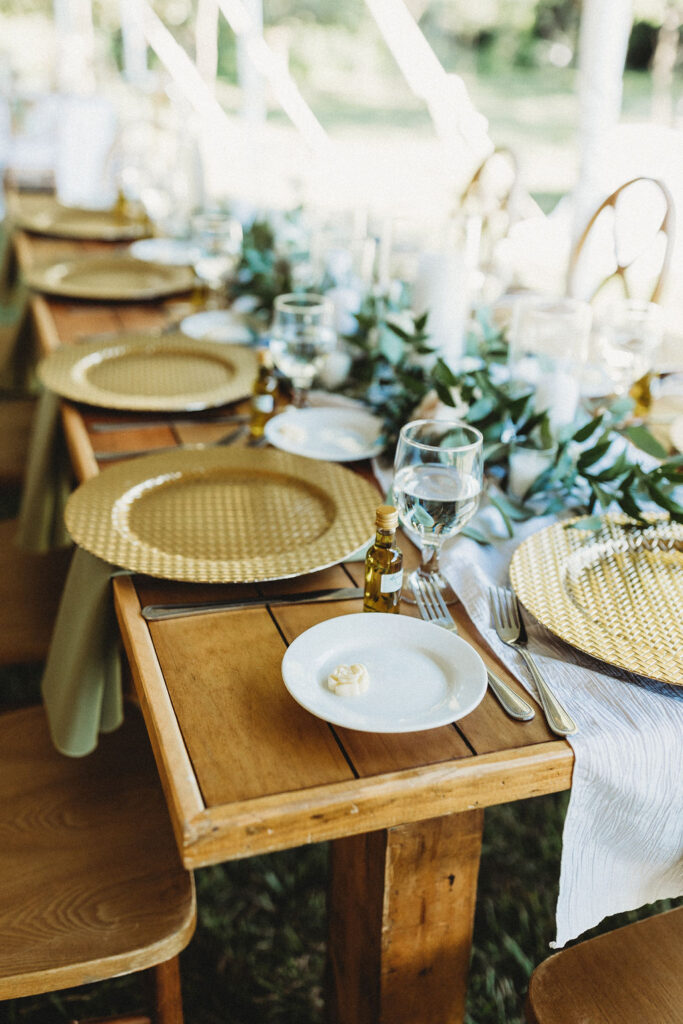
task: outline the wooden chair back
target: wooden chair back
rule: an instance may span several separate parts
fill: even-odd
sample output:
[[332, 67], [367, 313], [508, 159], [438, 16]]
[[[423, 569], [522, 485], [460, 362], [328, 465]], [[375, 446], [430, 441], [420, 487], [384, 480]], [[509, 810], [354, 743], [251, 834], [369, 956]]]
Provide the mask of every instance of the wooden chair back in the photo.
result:
[[670, 267], [674, 240], [674, 207], [671, 193], [663, 182], [655, 178], [641, 176], [629, 180], [614, 191], [598, 207], [571, 251], [567, 283], [567, 294], [595, 303], [615, 284], [621, 298], [638, 298], [654, 302], [660, 300]]
[[158, 1001], [154, 1018], [157, 1024], [182, 1024], [177, 956], [193, 935], [196, 913], [193, 879], [182, 867], [143, 722], [134, 709], [129, 710], [122, 728], [102, 738], [96, 752], [79, 760], [59, 755], [51, 744], [43, 708], [33, 707], [0, 714], [0, 872], [3, 881], [0, 891], [0, 999], [35, 995], [155, 967]]
[[550, 957], [532, 972], [525, 1015], [528, 1024], [644, 1024], [680, 1024], [683, 1019], [683, 907], [649, 918], [577, 944]]

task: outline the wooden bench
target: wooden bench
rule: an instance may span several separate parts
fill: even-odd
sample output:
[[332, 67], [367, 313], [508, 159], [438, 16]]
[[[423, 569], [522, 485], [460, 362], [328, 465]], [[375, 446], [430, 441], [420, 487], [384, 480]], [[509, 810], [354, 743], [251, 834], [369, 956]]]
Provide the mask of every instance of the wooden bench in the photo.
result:
[[683, 1020], [683, 907], [615, 930], [557, 953], [541, 964], [531, 975], [526, 1012], [528, 1024], [680, 1024]]
[[34, 707], [0, 715], [0, 934], [0, 1000], [34, 995], [155, 967], [157, 1024], [183, 1024], [177, 954], [189, 942], [195, 927], [196, 912], [193, 876], [182, 868], [141, 716], [130, 708], [123, 728], [101, 739], [96, 752], [84, 759], [69, 759], [57, 753], [51, 744], [43, 709]]

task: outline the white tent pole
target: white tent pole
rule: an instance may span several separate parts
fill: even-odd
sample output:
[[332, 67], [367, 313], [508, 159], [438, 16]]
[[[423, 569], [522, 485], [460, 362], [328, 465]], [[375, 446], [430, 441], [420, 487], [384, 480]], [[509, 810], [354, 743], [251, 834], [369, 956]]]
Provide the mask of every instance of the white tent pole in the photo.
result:
[[143, 12], [137, 0], [119, 0], [120, 19], [123, 49], [123, 72], [126, 79], [132, 83], [140, 83], [146, 78], [148, 70], [147, 59], [147, 44], [144, 31], [144, 23]]
[[601, 170], [606, 156], [605, 145], [610, 131], [618, 124], [621, 113], [623, 74], [632, 20], [632, 0], [584, 0], [580, 25], [578, 91], [579, 99], [579, 174], [574, 196], [573, 239], [579, 237], [600, 197]]
[[198, 0], [195, 30], [195, 51], [197, 68], [201, 76], [210, 88], [214, 87], [218, 66], [218, 20], [219, 14], [217, 0]]
[[56, 65], [57, 88], [63, 93], [91, 93], [95, 87], [95, 54], [94, 31], [91, 0], [53, 0], [54, 20], [57, 46]]
[[253, 40], [263, 40], [263, 0], [243, 0], [250, 16], [250, 26], [244, 33], [236, 36], [237, 52], [237, 69], [242, 98], [242, 114], [246, 121], [252, 124], [265, 122], [266, 107], [263, 76], [259, 73], [249, 55], [249, 48]]

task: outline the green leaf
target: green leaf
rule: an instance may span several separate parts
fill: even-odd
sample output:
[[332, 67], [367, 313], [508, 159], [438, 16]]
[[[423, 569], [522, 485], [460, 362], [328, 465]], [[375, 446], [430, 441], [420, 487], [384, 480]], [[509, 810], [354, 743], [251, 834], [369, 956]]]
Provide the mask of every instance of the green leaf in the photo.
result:
[[421, 333], [424, 331], [427, 324], [429, 315], [429, 311], [427, 311], [422, 314], [414, 319], [414, 325], [416, 332]]
[[425, 529], [430, 530], [434, 527], [434, 518], [418, 503], [413, 508], [411, 513], [414, 521]]
[[595, 532], [601, 529], [603, 524], [603, 520], [601, 516], [590, 516], [573, 523], [568, 524], [567, 528], [590, 531]]
[[491, 542], [484, 534], [469, 524], [461, 530], [461, 535], [472, 539], [483, 546], [490, 546]]
[[579, 443], [582, 443], [590, 438], [603, 423], [603, 415], [601, 414], [591, 420], [578, 430], [573, 436], [573, 440]]
[[588, 449], [582, 453], [577, 461], [577, 466], [579, 471], [583, 471], [603, 458], [608, 451], [612, 444], [611, 438], [605, 438], [595, 444], [594, 448]]
[[438, 381], [448, 387], [457, 386], [459, 379], [441, 358], [438, 358], [432, 372], [433, 381]]
[[496, 495], [489, 494], [490, 503], [497, 509], [503, 521], [508, 537], [512, 537], [514, 532], [514, 528], [505, 508], [504, 508], [503, 504]]
[[625, 428], [623, 433], [635, 446], [656, 458], [661, 459], [666, 459], [668, 453], [664, 447], [656, 439], [647, 428], [641, 425], [634, 425]]
[[679, 523], [683, 523], [683, 507], [664, 491], [656, 485], [652, 479], [648, 477], [643, 477], [643, 483], [653, 501], [660, 507], [667, 511], [673, 520]]

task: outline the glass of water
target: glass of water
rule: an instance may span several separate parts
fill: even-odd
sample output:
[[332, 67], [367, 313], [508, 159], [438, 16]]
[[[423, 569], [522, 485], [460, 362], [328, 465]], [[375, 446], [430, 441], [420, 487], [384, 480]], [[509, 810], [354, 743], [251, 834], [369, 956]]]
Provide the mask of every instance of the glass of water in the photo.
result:
[[433, 420], [415, 420], [404, 425], [400, 432], [394, 463], [393, 495], [403, 527], [416, 536], [422, 548], [422, 564], [408, 577], [413, 593], [419, 585], [420, 577], [430, 580], [437, 587], [446, 603], [455, 603], [456, 596], [439, 569], [439, 553], [444, 542], [459, 532], [475, 514], [479, 503], [483, 474], [483, 437], [477, 429], [461, 422]]
[[305, 397], [326, 357], [337, 346], [337, 336], [333, 326], [334, 320], [334, 306], [330, 298], [315, 294], [285, 294], [276, 297], [270, 334], [269, 349], [276, 367], [291, 381], [294, 388], [293, 403], [299, 407], [305, 404]]
[[227, 281], [237, 264], [242, 242], [242, 227], [237, 219], [222, 211], [210, 211], [197, 214], [192, 217], [192, 240], [196, 248], [194, 267], [195, 274], [205, 290], [207, 298], [206, 304], [207, 308], [219, 308], [225, 304], [225, 292]]

